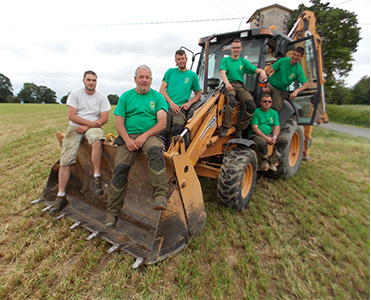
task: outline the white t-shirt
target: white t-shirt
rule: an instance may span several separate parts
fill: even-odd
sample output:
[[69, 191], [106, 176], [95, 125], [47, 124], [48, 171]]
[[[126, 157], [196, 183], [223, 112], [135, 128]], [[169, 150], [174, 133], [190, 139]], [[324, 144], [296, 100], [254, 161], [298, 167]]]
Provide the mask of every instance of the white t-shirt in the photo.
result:
[[[101, 112], [111, 111], [111, 107], [108, 98], [103, 94], [97, 91], [92, 95], [86, 94], [84, 87], [83, 89], [73, 90], [69, 95], [66, 104], [73, 107], [77, 109], [77, 116], [90, 121], [95, 121], [99, 119]], [[71, 121], [70, 121], [70, 126], [81, 126]]]

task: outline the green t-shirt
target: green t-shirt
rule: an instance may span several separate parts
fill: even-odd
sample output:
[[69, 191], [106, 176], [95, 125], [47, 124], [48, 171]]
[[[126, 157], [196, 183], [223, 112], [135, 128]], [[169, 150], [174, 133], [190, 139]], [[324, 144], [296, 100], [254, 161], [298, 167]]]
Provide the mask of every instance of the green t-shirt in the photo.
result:
[[[250, 123], [250, 125], [257, 125], [260, 130], [266, 135], [271, 134], [272, 132], [272, 127], [279, 126], [279, 117], [277, 112], [273, 109], [269, 109], [268, 111], [262, 111], [260, 107], [255, 110], [255, 111]], [[248, 135], [252, 134], [253, 132], [252, 127], [250, 126], [249, 127]]]
[[177, 68], [170, 68], [165, 74], [163, 80], [165, 82], [168, 84], [166, 91], [174, 103], [180, 106], [188, 101], [190, 97], [192, 91], [196, 92], [201, 90], [197, 74], [190, 70], [185, 71], [181, 71]]
[[257, 68], [256, 66], [255, 66], [247, 60], [241, 57], [240, 57], [236, 60], [230, 56], [228, 57], [224, 57], [221, 62], [220, 69], [221, 70], [225, 70], [229, 82], [239, 82], [237, 81], [244, 83], [244, 74], [254, 74]]
[[299, 63], [292, 65], [290, 63], [291, 57], [286, 57], [280, 59], [272, 65], [273, 70], [275, 71], [272, 76], [269, 77], [269, 81], [276, 89], [283, 91], [287, 91], [288, 87], [293, 81], [298, 80], [302, 84], [308, 81], [301, 66]]
[[123, 117], [125, 120], [124, 125], [129, 135], [130, 134], [140, 134], [145, 132], [157, 124], [157, 112], [162, 109], [167, 112], [168, 110], [166, 101], [162, 94], [152, 89], [146, 94], [139, 94], [134, 88], [123, 93], [120, 98], [116, 108], [113, 114]]

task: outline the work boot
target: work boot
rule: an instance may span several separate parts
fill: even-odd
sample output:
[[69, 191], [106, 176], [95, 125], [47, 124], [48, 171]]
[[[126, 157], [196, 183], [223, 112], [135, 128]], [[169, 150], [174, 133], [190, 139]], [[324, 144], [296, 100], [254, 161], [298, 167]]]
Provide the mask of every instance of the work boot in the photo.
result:
[[222, 126], [219, 132], [218, 136], [221, 137], [225, 137], [229, 129], [229, 128]]
[[155, 200], [153, 207], [154, 210], [166, 210], [167, 208], [167, 199], [164, 197], [157, 197]]
[[52, 215], [56, 214], [63, 210], [69, 203], [65, 196], [57, 196], [55, 201], [56, 203], [54, 204], [52, 209], [50, 209], [49, 213]]
[[101, 177], [94, 177], [93, 181], [92, 182], [92, 190], [94, 194], [100, 196], [98, 195], [103, 195], [102, 181]]
[[270, 162], [269, 165], [269, 169], [275, 172], [277, 171], [277, 169], [274, 163]]
[[267, 159], [263, 159], [262, 162], [262, 167], [265, 171], [269, 170], [270, 166], [269, 161]]
[[110, 229], [114, 229], [116, 226], [118, 219], [118, 217], [116, 216], [111, 215], [107, 215], [105, 225], [106, 228]]
[[277, 167], [279, 164], [279, 159], [281, 158], [282, 154], [276, 149], [270, 157], [270, 160], [274, 165], [275, 166]]

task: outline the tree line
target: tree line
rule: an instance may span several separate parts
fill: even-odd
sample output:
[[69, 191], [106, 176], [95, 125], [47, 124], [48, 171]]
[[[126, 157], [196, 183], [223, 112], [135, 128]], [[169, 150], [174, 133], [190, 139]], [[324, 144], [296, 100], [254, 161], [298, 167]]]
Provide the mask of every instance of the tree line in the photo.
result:
[[[59, 104], [55, 91], [45, 86], [39, 86], [33, 83], [24, 83], [22, 88], [17, 95], [13, 95], [13, 88], [10, 79], [4, 75], [0, 73], [0, 103], [40, 103]], [[117, 105], [119, 98], [119, 96], [115, 94], [108, 95], [108, 99], [111, 105]], [[66, 103], [69, 93], [63, 97], [59, 100], [62, 104]]]

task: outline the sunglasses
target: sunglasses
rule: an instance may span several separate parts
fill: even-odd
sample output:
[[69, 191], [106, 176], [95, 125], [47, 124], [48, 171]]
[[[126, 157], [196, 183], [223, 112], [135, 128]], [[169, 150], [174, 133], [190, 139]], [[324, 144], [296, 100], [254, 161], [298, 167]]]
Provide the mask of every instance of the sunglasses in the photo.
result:
[[272, 101], [264, 100], [261, 102], [266, 103], [272, 103]]

